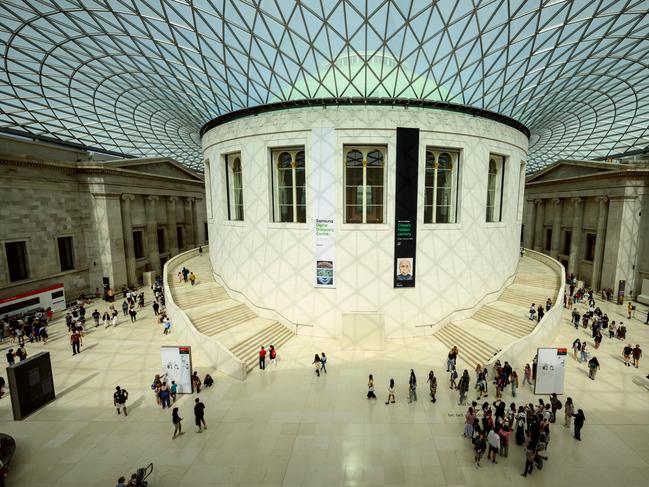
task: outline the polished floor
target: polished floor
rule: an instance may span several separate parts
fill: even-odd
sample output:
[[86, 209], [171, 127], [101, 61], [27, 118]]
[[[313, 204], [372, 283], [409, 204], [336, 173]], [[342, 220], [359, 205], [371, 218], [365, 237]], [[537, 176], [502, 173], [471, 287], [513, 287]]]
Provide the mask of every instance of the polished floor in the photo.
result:
[[[295, 338], [282, 348], [278, 367], [253, 371], [244, 384], [215, 373], [216, 385], [199, 395], [206, 405], [207, 431], [197, 435], [192, 426], [192, 395], [179, 398], [176, 404], [180, 409], [186, 434], [172, 441], [171, 413], [157, 407], [149, 385], [160, 367], [159, 346], [175, 343], [174, 334], [165, 337], [153, 319], [149, 301], [134, 325], [123, 318], [118, 327], [90, 329], [80, 355], [73, 357], [61, 321], [52, 325], [50, 344], [27, 344], [29, 354], [46, 349], [52, 353], [57, 399], [22, 422], [13, 422], [9, 397], [0, 398], [0, 429], [16, 438], [17, 450], [7, 484], [14, 487], [69, 486], [113, 486], [119, 476], [133, 472], [135, 468], [153, 462], [155, 468], [149, 486], [263, 485], [268, 486], [390, 486], [451, 485], [646, 486], [649, 472], [649, 382], [643, 379], [649, 371], [649, 358], [642, 360], [640, 369], [624, 367], [621, 358], [622, 341], [606, 339], [597, 354], [602, 367], [596, 381], [588, 380], [585, 367], [570, 358], [565, 389], [586, 416], [582, 442], [578, 442], [558, 423], [553, 427], [546, 467], [527, 478], [520, 477], [524, 462], [523, 450], [512, 444], [508, 458], [500, 458], [497, 466], [484, 461], [482, 469], [474, 468], [469, 441], [462, 438], [463, 407], [457, 407], [457, 394], [446, 387], [445, 350], [434, 339], [422, 338], [388, 342], [383, 353], [340, 352], [336, 340]], [[647, 307], [638, 306], [638, 319], [626, 320], [621, 306], [603, 305], [611, 318], [627, 323], [629, 342], [649, 352], [649, 326], [643, 325]], [[117, 415], [111, 403], [115, 384], [129, 390], [129, 416]], [[586, 331], [574, 331], [565, 312], [565, 325], [554, 345], [569, 346], [577, 335], [593, 343]], [[431, 367], [440, 378], [439, 399], [435, 405], [428, 400], [425, 379]], [[410, 368], [415, 368], [419, 381], [419, 402], [407, 404], [407, 380]], [[315, 378], [311, 364], [313, 354], [324, 350], [329, 358], [327, 375]], [[397, 381], [397, 404], [384, 405], [386, 384], [391, 376]], [[379, 398], [376, 402], [365, 399], [367, 374], [374, 374]], [[529, 390], [519, 390], [518, 402], [537, 401]], [[208, 371], [196, 364], [201, 376]], [[2, 350], [13, 346], [5, 341]]]

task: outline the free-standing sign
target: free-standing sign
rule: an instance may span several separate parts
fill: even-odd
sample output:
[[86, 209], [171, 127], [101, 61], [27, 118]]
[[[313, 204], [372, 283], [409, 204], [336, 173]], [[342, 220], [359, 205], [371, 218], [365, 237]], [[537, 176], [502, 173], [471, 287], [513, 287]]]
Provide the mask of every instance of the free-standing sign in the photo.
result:
[[49, 352], [40, 352], [6, 369], [9, 384], [14, 420], [21, 420], [41, 407], [55, 399], [55, 394], [52, 371]]
[[537, 348], [537, 367], [535, 387], [535, 394], [564, 394], [565, 365], [567, 354], [567, 348]]
[[162, 371], [168, 375], [166, 380], [169, 386], [173, 380], [177, 386], [177, 393], [192, 393], [192, 372], [191, 347], [175, 346], [165, 346], [161, 348]]
[[394, 288], [409, 287], [415, 287], [416, 240], [417, 206], [418, 162], [419, 129], [411, 128], [397, 128], [396, 161], [395, 233], [394, 270]]
[[312, 132], [311, 163], [312, 175], [309, 179], [311, 183], [310, 187], [313, 195], [314, 209], [315, 270], [314, 287], [335, 288], [334, 274], [335, 266], [335, 225], [336, 203], [336, 171], [335, 148], [335, 133], [333, 128], [314, 128]]

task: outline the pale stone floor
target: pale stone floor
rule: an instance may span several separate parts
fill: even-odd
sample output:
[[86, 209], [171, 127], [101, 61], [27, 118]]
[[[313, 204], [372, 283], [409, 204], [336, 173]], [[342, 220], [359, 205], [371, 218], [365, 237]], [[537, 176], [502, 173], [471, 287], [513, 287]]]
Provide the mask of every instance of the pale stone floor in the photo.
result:
[[[52, 354], [57, 399], [22, 422], [13, 422], [8, 396], [0, 400], [1, 431], [16, 437], [17, 450], [7, 485], [31, 487], [52, 486], [114, 486], [118, 477], [152, 461], [155, 469], [149, 486], [263, 485], [268, 486], [408, 485], [451, 485], [646, 486], [649, 478], [649, 393], [641, 379], [648, 373], [649, 356], [642, 361], [640, 369], [624, 367], [621, 360], [621, 341], [605, 339], [597, 355], [603, 367], [594, 383], [586, 377], [586, 368], [570, 358], [565, 388], [587, 417], [580, 444], [558, 423], [554, 426], [545, 468], [526, 479], [520, 476], [524, 463], [523, 450], [512, 443], [509, 458], [500, 458], [498, 466], [485, 462], [479, 470], [473, 466], [470, 442], [462, 438], [464, 407], [456, 406], [457, 394], [446, 389], [445, 352], [429, 338], [389, 342], [383, 353], [339, 352], [337, 340], [296, 337], [281, 349], [277, 368], [253, 372], [244, 384], [216, 373], [214, 387], [199, 395], [206, 405], [207, 431], [199, 435], [193, 430], [192, 395], [180, 397], [176, 403], [184, 419], [185, 435], [172, 441], [171, 413], [157, 407], [149, 386], [159, 367], [159, 346], [175, 343], [174, 334], [163, 336], [160, 327], [154, 324], [149, 300], [135, 325], [124, 321], [115, 329], [99, 328], [88, 333], [80, 356], [72, 357], [62, 322], [52, 325], [49, 345], [27, 344], [29, 354], [46, 349]], [[644, 325], [645, 307], [637, 306], [639, 318], [628, 323], [630, 343], [638, 343], [649, 354], [649, 327]], [[115, 384], [129, 390], [129, 416], [117, 415], [111, 403]], [[440, 377], [439, 400], [435, 405], [428, 400], [425, 379], [431, 366]], [[317, 379], [310, 365], [314, 352], [327, 351], [329, 374]], [[419, 402], [408, 405], [406, 400], [407, 380], [411, 366], [419, 378]], [[585, 331], [576, 332], [568, 323], [565, 312], [566, 323], [554, 345], [569, 347], [576, 336], [590, 337]], [[384, 406], [388, 378], [397, 380], [397, 405]], [[367, 375], [374, 373], [379, 400], [365, 400]], [[622, 307], [604, 304], [611, 318], [625, 321]], [[518, 401], [537, 401], [530, 391], [519, 390]], [[201, 377], [208, 371], [197, 364]]]

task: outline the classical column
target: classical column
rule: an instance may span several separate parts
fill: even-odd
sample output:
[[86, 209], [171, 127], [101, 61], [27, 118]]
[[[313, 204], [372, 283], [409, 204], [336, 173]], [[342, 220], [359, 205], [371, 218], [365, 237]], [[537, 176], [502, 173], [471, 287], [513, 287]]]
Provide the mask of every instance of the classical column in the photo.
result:
[[573, 212], [573, 218], [571, 240], [570, 252], [568, 266], [568, 274], [575, 274], [578, 278], [579, 263], [581, 259], [580, 253], [582, 228], [583, 224], [583, 215], [584, 207], [582, 198], [577, 197], [572, 199], [574, 207]]
[[535, 208], [532, 200], [527, 200], [525, 203], [526, 208], [525, 209], [527, 215], [525, 220], [524, 235], [524, 247], [529, 249], [533, 249], [534, 245], [534, 238], [535, 216]]
[[534, 203], [536, 206], [536, 215], [534, 245], [534, 250], [539, 251], [539, 252], [543, 251], [544, 243], [543, 227], [544, 219], [544, 199], [535, 199]]
[[553, 216], [552, 235], [550, 256], [556, 259], [560, 251], [561, 234], [562, 218], [563, 200], [556, 198], [552, 199], [553, 209]]
[[169, 249], [169, 253], [171, 257], [177, 255], [179, 251], [178, 247], [177, 232], [176, 205], [178, 198], [173, 196], [172, 196], [166, 198], [167, 229], [167, 234]]
[[185, 232], [186, 248], [192, 248], [195, 246], [194, 237], [194, 229], [193, 220], [192, 203], [195, 199], [192, 197], [184, 197], [184, 220]]
[[128, 286], [134, 286], [138, 284], [136, 272], [136, 264], [135, 259], [131, 212], [131, 202], [135, 197], [131, 194], [121, 194], [121, 207], [123, 231], [125, 258]]
[[204, 225], [200, 216], [200, 205], [204, 203], [202, 199], [195, 199], [193, 203], [193, 213], [194, 235], [195, 245], [198, 246], [202, 244], [204, 240], [200, 238], [202, 228]]
[[148, 252], [148, 260], [152, 271], [156, 274], [160, 274], [160, 259], [158, 245], [157, 232], [156, 201], [158, 200], [158, 196], [147, 196], [145, 199], [146, 232]]
[[604, 247], [606, 231], [606, 227], [608, 212], [608, 198], [605, 196], [598, 196], [595, 200], [599, 203], [598, 208], [598, 214], [596, 240], [592, 275], [591, 282], [591, 286], [596, 290], [600, 289], [600, 280], [603, 261]]

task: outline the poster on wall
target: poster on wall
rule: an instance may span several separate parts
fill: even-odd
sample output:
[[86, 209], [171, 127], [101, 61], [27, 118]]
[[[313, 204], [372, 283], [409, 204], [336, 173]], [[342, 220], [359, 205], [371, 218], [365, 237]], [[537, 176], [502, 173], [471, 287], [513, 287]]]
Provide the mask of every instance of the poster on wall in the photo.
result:
[[620, 280], [618, 284], [617, 304], [620, 305], [624, 304], [624, 300], [625, 292], [626, 281], [624, 280]]
[[162, 346], [161, 350], [162, 372], [167, 374], [166, 380], [169, 385], [173, 380], [177, 386], [177, 393], [182, 394], [192, 394], [192, 379], [191, 381], [192, 371], [191, 347], [185, 346]]
[[336, 203], [336, 171], [335, 148], [335, 132], [333, 128], [314, 128], [312, 132], [311, 157], [312, 167], [312, 175], [310, 179], [310, 190], [313, 195], [314, 218], [315, 266], [314, 286], [322, 288], [335, 288], [335, 225]]
[[567, 348], [537, 348], [537, 368], [534, 394], [564, 394], [565, 367], [567, 352]]
[[416, 243], [417, 201], [418, 165], [419, 129], [411, 128], [397, 128], [396, 160], [395, 209], [394, 288], [415, 287]]

